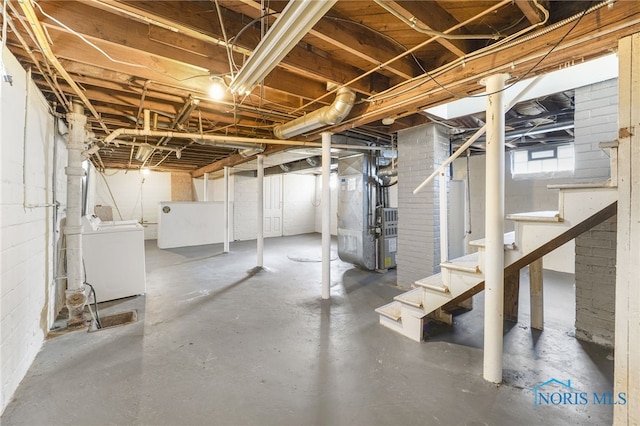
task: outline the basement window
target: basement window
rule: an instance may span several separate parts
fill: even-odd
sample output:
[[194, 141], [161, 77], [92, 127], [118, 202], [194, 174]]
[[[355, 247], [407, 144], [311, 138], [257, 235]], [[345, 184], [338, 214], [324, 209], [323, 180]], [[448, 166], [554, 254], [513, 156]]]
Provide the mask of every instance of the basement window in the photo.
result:
[[574, 169], [574, 147], [572, 143], [565, 145], [560, 145], [517, 150], [511, 151], [511, 168], [513, 177], [525, 177], [529, 176], [533, 177], [542, 175], [548, 177], [570, 176]]

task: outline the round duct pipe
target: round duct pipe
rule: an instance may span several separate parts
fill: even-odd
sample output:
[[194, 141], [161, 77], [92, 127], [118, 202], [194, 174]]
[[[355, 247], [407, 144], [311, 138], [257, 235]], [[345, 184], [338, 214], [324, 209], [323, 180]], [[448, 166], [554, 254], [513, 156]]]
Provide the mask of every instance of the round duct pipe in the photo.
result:
[[355, 93], [347, 88], [343, 87], [338, 90], [333, 103], [284, 124], [274, 127], [274, 135], [280, 139], [287, 139], [320, 128], [324, 126], [337, 124], [346, 118], [354, 104], [356, 97]]

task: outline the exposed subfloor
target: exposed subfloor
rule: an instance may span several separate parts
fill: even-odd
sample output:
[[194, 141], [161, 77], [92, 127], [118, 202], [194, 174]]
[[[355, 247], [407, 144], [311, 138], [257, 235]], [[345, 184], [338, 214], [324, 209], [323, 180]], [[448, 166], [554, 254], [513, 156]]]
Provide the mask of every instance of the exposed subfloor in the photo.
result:
[[[527, 277], [522, 280], [519, 322], [505, 327], [504, 382], [500, 387], [482, 380], [483, 294], [475, 296], [475, 309], [455, 317], [454, 326], [426, 325], [427, 341], [418, 344], [379, 325], [374, 309], [402, 291], [395, 286], [395, 270], [384, 274], [362, 271], [337, 259], [332, 261], [331, 301], [321, 301], [320, 235], [311, 234], [265, 240], [265, 270], [255, 272], [255, 242], [232, 242], [231, 252], [223, 255], [221, 244], [159, 251], [154, 241], [147, 241], [147, 296], [100, 304], [102, 316], [137, 308], [138, 322], [91, 333], [75, 331], [47, 340], [0, 420], [5, 425], [33, 424], [292, 425], [539, 425], [611, 424], [613, 406], [593, 403], [590, 394], [611, 391], [613, 367], [609, 350], [580, 342], [573, 337], [573, 275], [545, 272], [545, 328], [542, 333], [529, 329]], [[589, 393], [588, 404], [534, 404], [534, 387], [553, 378], [563, 382], [570, 379], [573, 391]]]

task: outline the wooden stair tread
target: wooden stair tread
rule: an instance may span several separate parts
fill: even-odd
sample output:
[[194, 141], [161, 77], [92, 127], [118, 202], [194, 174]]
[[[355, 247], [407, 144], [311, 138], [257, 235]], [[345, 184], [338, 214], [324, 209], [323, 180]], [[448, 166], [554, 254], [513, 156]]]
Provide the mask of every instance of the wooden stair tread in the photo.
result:
[[375, 312], [379, 314], [395, 321], [401, 321], [401, 303], [396, 301], [392, 302], [382, 306], [375, 309]]
[[471, 273], [480, 273], [478, 261], [478, 253], [476, 252], [454, 259], [441, 263], [440, 266], [447, 269]]
[[602, 182], [578, 182], [574, 183], [554, 184], [547, 185], [547, 189], [588, 189], [609, 188], [613, 188], [610, 181], [609, 180]]
[[509, 214], [506, 217], [507, 220], [521, 221], [538, 222], [563, 222], [558, 211], [537, 211], [535, 212], [528, 212]]
[[394, 300], [402, 303], [408, 305], [418, 308], [423, 308], [423, 298], [424, 288], [418, 287], [411, 290], [401, 294], [394, 297]]
[[[504, 234], [504, 246], [505, 250], [516, 250], [515, 239], [515, 231]], [[481, 238], [483, 239], [478, 239], [470, 242], [469, 245], [477, 247], [485, 247], [486, 243], [486, 238]]]

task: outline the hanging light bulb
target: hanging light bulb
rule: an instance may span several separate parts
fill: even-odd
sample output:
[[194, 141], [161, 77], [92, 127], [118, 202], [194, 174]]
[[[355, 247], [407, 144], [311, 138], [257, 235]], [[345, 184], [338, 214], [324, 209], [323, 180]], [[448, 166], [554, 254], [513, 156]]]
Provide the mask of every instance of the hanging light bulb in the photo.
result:
[[212, 82], [209, 88], [209, 93], [210, 97], [214, 100], [219, 100], [223, 98], [227, 89], [227, 87], [222, 77], [212, 75], [210, 78]]

